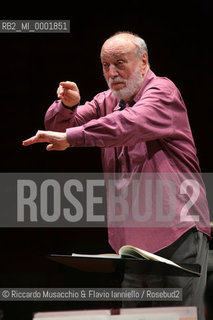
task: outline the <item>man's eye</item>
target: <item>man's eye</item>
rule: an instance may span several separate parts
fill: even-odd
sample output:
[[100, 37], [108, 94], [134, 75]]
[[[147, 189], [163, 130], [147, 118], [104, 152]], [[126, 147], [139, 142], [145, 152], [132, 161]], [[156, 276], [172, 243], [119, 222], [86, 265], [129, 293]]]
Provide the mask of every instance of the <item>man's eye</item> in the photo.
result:
[[109, 64], [107, 63], [103, 63], [103, 67], [106, 68], [110, 67], [109, 66]]
[[125, 63], [122, 61], [117, 61], [116, 64], [116, 66], [120, 67], [121, 66]]

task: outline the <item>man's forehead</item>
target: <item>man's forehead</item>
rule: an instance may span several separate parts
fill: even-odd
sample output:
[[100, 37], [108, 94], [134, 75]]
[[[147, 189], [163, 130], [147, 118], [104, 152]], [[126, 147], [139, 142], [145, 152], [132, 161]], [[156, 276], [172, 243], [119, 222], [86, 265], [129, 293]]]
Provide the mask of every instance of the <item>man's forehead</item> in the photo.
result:
[[124, 59], [129, 57], [133, 54], [135, 53], [135, 48], [123, 47], [103, 47], [101, 51], [101, 58], [102, 60], [107, 59], [113, 59], [115, 60], [120, 59]]
[[125, 59], [129, 57], [131, 55], [132, 51], [120, 52], [112, 51], [110, 52], [101, 52], [101, 60], [107, 60], [111, 59], [114, 60]]
[[116, 59], [127, 57], [127, 56], [133, 54], [131, 53], [135, 52], [135, 45], [129, 39], [121, 38], [117, 38], [113, 39], [110, 39], [105, 42], [102, 47], [101, 54], [101, 59], [111, 58]]

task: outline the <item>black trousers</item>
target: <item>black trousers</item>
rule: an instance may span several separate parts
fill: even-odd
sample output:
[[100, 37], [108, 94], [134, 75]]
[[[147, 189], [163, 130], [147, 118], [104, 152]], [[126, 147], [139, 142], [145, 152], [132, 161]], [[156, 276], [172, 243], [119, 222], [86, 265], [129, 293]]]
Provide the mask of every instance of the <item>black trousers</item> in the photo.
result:
[[162, 250], [156, 252], [156, 254], [176, 262], [182, 263], [197, 264], [201, 264], [201, 277], [192, 277], [158, 276], [147, 276], [131, 273], [127, 270], [125, 271], [123, 280], [121, 286], [124, 288], [182, 288], [183, 297], [182, 301], [153, 301], [147, 304], [145, 301], [123, 301], [122, 307], [127, 308], [143, 307], [176, 306], [198, 306], [198, 320], [204, 320], [203, 301], [203, 296], [206, 283], [208, 258], [209, 242], [207, 236], [193, 228], [184, 234], [176, 241], [171, 245]]

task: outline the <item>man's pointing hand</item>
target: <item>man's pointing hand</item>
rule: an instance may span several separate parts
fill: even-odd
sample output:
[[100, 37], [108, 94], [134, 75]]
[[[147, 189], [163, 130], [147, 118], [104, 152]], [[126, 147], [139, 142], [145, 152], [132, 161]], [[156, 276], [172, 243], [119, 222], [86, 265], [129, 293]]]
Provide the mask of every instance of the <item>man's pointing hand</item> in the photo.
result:
[[51, 131], [41, 131], [39, 130], [36, 134], [36, 135], [26, 140], [21, 143], [25, 146], [28, 146], [35, 143], [41, 143], [45, 142], [49, 143], [47, 146], [47, 151], [56, 150], [64, 150], [68, 148], [69, 146], [69, 144], [67, 140], [66, 133], [57, 132]]
[[71, 107], [76, 105], [79, 103], [80, 99], [80, 95], [79, 90], [77, 86], [74, 82], [67, 81], [65, 82], [61, 82], [57, 90], [57, 94], [59, 99], [63, 102], [65, 106]]

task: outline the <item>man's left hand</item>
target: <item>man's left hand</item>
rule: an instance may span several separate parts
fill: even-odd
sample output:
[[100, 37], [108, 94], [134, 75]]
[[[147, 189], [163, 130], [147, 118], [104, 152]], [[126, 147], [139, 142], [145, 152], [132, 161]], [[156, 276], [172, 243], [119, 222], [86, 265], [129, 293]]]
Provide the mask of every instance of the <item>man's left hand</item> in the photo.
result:
[[36, 135], [26, 140], [21, 143], [25, 146], [28, 146], [35, 143], [41, 143], [45, 142], [49, 143], [47, 146], [46, 150], [48, 151], [55, 150], [64, 150], [68, 148], [69, 146], [69, 144], [67, 140], [66, 133], [57, 132], [51, 131], [41, 131], [39, 130], [36, 134]]

